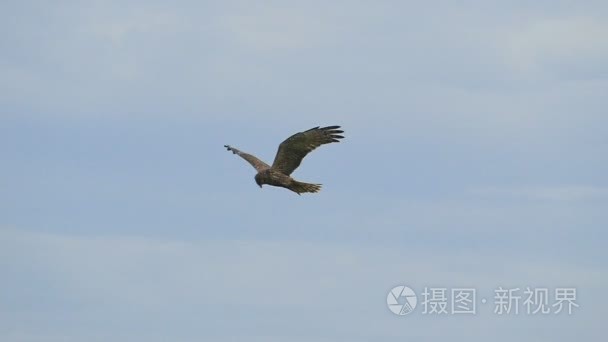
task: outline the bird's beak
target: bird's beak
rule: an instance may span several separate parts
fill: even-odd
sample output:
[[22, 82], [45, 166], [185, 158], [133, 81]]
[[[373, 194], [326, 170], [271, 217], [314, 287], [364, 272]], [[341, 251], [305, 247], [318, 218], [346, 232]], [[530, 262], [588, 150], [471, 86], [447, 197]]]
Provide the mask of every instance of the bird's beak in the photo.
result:
[[259, 185], [260, 188], [262, 188], [262, 185]]

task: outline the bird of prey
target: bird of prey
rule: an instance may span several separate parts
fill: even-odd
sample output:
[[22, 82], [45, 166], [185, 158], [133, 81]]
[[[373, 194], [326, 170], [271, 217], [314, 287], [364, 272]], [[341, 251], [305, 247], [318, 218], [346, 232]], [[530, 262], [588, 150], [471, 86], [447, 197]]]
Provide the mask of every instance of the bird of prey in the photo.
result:
[[286, 188], [300, 195], [302, 193], [315, 193], [321, 190], [321, 184], [315, 184], [300, 182], [289, 176], [301, 163], [301, 162], [306, 155], [321, 145], [336, 142], [345, 137], [340, 135], [343, 131], [339, 130], [340, 126], [328, 126], [322, 128], [316, 127], [295, 134], [283, 141], [279, 146], [272, 166], [270, 166], [254, 156], [243, 152], [228, 145], [224, 145], [224, 147], [243, 158], [253, 166], [257, 171], [255, 177], [255, 181], [261, 188], [263, 184]]

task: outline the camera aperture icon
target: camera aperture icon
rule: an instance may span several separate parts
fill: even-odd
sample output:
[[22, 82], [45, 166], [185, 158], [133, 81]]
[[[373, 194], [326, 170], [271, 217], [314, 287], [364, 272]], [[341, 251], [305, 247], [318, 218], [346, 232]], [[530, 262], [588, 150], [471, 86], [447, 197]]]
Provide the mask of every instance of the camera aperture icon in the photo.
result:
[[417, 304], [417, 297], [413, 290], [406, 286], [400, 285], [402, 286], [397, 286], [390, 290], [387, 296], [387, 305], [390, 311], [397, 315], [404, 315], [408, 314], [414, 310]]

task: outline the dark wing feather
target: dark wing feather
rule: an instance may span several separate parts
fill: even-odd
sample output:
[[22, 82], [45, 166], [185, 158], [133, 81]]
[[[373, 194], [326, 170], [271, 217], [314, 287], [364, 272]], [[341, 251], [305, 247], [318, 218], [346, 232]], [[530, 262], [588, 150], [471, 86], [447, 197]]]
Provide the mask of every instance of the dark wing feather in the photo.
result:
[[340, 126], [329, 126], [321, 128], [316, 127], [303, 132], [296, 133], [281, 143], [278, 149], [272, 168], [278, 170], [284, 174], [289, 175], [299, 166], [303, 158], [309, 153], [321, 145], [336, 142], [345, 137], [338, 135], [344, 132], [339, 130]]
[[244, 159], [248, 162], [259, 172], [263, 170], [268, 169], [270, 166], [256, 157], [252, 155], [242, 152], [239, 150], [228, 145], [224, 145], [224, 147], [226, 147], [228, 151], [232, 151], [233, 153], [238, 155]]

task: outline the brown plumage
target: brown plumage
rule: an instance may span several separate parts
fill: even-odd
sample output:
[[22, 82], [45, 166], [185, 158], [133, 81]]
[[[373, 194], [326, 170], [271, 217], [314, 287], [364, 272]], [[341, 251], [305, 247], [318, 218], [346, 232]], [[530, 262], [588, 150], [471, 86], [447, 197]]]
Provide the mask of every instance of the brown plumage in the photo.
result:
[[297, 133], [288, 138], [280, 144], [272, 166], [270, 166], [254, 156], [243, 152], [228, 145], [224, 145], [228, 150], [238, 155], [250, 163], [258, 172], [255, 176], [255, 181], [260, 187], [264, 184], [286, 188], [298, 194], [305, 193], [315, 193], [321, 190], [321, 184], [314, 184], [299, 182], [289, 176], [301, 163], [301, 162], [306, 155], [321, 145], [336, 142], [345, 137], [338, 135], [344, 132], [339, 130], [340, 126], [328, 126], [323, 128], [315, 127], [303, 132]]

